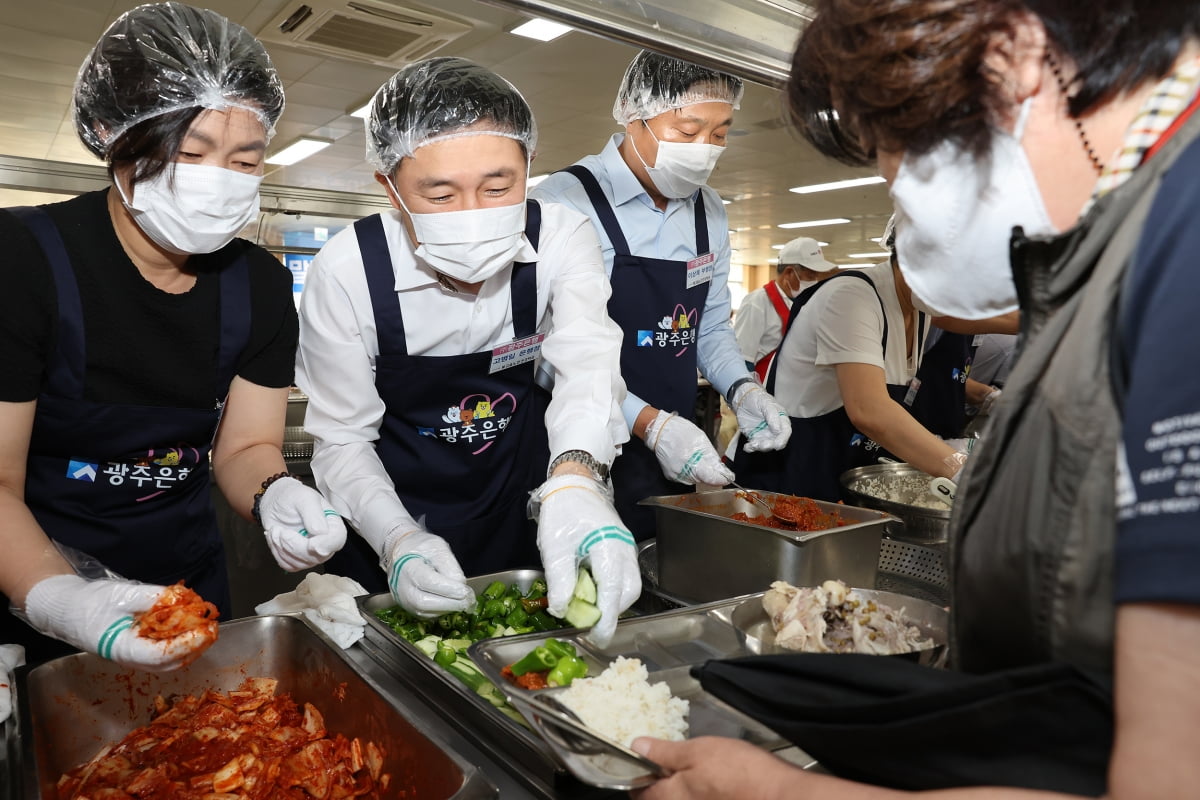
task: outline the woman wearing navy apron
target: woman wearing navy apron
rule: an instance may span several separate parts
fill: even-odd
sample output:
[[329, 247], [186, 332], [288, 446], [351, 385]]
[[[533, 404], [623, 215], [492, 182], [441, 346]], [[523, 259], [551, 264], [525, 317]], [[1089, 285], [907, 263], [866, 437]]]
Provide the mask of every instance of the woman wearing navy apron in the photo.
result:
[[621, 371], [630, 391], [621, 410], [633, 437], [612, 471], [618, 509], [639, 540], [654, 536], [653, 511], [637, 502], [649, 496], [679, 493], [692, 484], [724, 485], [735, 477], [723, 464], [708, 436], [694, 424], [698, 372], [731, 402], [743, 430], [750, 433], [752, 450], [771, 450], [784, 446], [789, 430], [785, 413], [747, 370], [730, 323], [728, 222], [719, 196], [705, 184], [721, 153], [744, 87], [739, 78], [643, 50], [628, 67], [614, 104], [614, 117], [627, 131], [614, 136], [601, 154], [588, 157], [537, 185], [535, 197], [569, 205], [591, 217], [604, 245], [603, 252], [613, 291], [607, 311], [622, 330]]
[[607, 642], [619, 614], [639, 596], [640, 581], [632, 537], [613, 508], [607, 472], [627, 434], [620, 415], [619, 332], [604, 312], [608, 291], [594, 234], [586, 218], [561, 206], [525, 200], [525, 182], [537, 135], [531, 111], [518, 91], [500, 76], [461, 58], [436, 58], [410, 65], [393, 76], [375, 95], [367, 122], [369, 157], [396, 211], [369, 217], [333, 237], [309, 268], [301, 308], [299, 381], [310, 397], [306, 426], [316, 441], [312, 468], [319, 484], [360, 534], [330, 562], [330, 570], [353, 577], [422, 616], [469, 608], [476, 600], [464, 577], [541, 564], [547, 575], [550, 613], [561, 615], [573, 591], [579, 563], [591, 565], [602, 615], [592, 636]]
[[780, 396], [788, 410], [794, 432], [788, 446], [779, 453], [748, 453], [740, 441], [733, 465], [747, 486], [830, 501], [841, 500], [840, 475], [850, 469], [876, 463], [881, 456], [899, 459], [933, 475], [955, 476], [966, 458], [923, 427], [912, 415], [910, 406], [920, 387], [915, 380], [928, 317], [912, 308], [911, 295], [893, 259], [892, 264], [841, 272], [804, 291], [794, 300], [785, 336], [768, 375], [767, 390]]
[[229, 581], [210, 493], [214, 478], [236, 511], [260, 518], [277, 561], [290, 570], [316, 565], [343, 544], [346, 529], [317, 493], [286, 475], [280, 447], [296, 330], [289, 275], [269, 253], [233, 237], [257, 215], [264, 150], [283, 103], [282, 89], [263, 47], [248, 32], [214, 13], [171, 3], [131, 10], [110, 27], [85, 61], [75, 88], [75, 116], [82, 143], [108, 163], [114, 187], [50, 206], [12, 209], [0, 216], [0, 229], [9, 254], [0, 277], [6, 288], [0, 324], [5, 381], [0, 406], [0, 496], [7, 548], [0, 570], [0, 590], [22, 617], [0, 614], [0, 641], [24, 644], [31, 663], [80, 647], [128, 665], [151, 669], [175, 668], [211, 643], [192, 633], [159, 644], [138, 638], [129, 626], [160, 597], [163, 585], [182, 581], [229, 617]]

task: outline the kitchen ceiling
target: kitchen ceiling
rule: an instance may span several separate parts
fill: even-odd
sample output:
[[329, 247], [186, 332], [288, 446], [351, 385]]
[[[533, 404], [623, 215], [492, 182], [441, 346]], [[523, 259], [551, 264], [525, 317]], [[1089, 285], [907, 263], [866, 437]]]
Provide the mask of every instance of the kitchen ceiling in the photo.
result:
[[[835, 163], [817, 154], [785, 125], [779, 91], [757, 84], [749, 84], [727, 148], [710, 182], [726, 201], [736, 262], [763, 266], [778, 254], [776, 248], [797, 235], [810, 235], [829, 243], [825, 255], [837, 263], [871, 263], [871, 259], [851, 259], [848, 254], [874, 252], [892, 207], [883, 184], [801, 195], [787, 191], [792, 187], [870, 175]], [[471, 30], [434, 53], [467, 57], [491, 68], [513, 82], [531, 103], [541, 132], [532, 174], [554, 171], [600, 149], [617, 127], [610, 115], [615, 90], [636, 48], [576, 30], [545, 44], [508, 33], [528, 15], [472, 0], [429, 0], [424, 4], [395, 0], [373, 0], [377, 4], [428, 12], [470, 25]], [[119, 14], [139, 4], [133, 0], [0, 0], [0, 155], [96, 164], [77, 139], [69, 110], [77, 68], [100, 34]], [[286, 89], [287, 106], [269, 151], [273, 152], [305, 135], [334, 141], [327, 149], [290, 167], [268, 166], [267, 183], [379, 195], [380, 191], [365, 160], [362, 120], [351, 116], [394, 71], [394, 67], [328, 55], [309, 46], [265, 41]], [[261, 35], [277, 18], [297, 4], [295, 0], [195, 0]], [[831, 218], [849, 218], [849, 223], [796, 230], [780, 229], [779, 224]], [[18, 201], [0, 189], [0, 203], [8, 205]], [[316, 8], [323, 0], [305, 0]], [[30, 202], [24, 192], [18, 202]]]

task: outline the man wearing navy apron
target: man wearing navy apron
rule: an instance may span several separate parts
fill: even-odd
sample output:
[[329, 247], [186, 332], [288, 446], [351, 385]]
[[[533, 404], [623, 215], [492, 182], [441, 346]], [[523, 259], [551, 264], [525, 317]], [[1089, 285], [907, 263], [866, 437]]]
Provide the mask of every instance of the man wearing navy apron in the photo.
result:
[[724, 485], [735, 477], [722, 463], [711, 441], [693, 422], [698, 372], [730, 401], [753, 450], [776, 450], [785, 444], [791, 428], [783, 410], [746, 369], [730, 321], [730, 297], [727, 285], [730, 254], [727, 219], [720, 197], [705, 184], [721, 153], [744, 88], [739, 78], [643, 50], [628, 66], [614, 105], [614, 117], [626, 132], [614, 135], [602, 153], [588, 157], [537, 185], [535, 197], [566, 204], [590, 216], [599, 234], [612, 289], [608, 312], [622, 330], [621, 372], [630, 391], [621, 409], [633, 438], [612, 471], [618, 510], [639, 540], [655, 535], [652, 510], [637, 503], [645, 497], [683, 492], [685, 484]]
[[612, 505], [607, 472], [627, 434], [620, 411], [619, 332], [604, 310], [609, 291], [589, 220], [565, 207], [525, 199], [528, 159], [537, 141], [532, 112], [514, 87], [498, 75], [461, 58], [434, 58], [404, 67], [375, 94], [367, 124], [369, 158], [396, 211], [365, 218], [332, 238], [310, 267], [302, 302], [298, 381], [310, 396], [306, 425], [316, 441], [312, 465], [318, 483], [359, 532], [328, 568], [355, 578], [372, 590], [391, 591], [398, 603], [423, 616], [470, 608], [476, 600], [464, 577], [542, 564], [549, 584], [549, 612], [561, 616], [573, 592], [579, 564], [591, 566], [602, 614], [592, 638], [607, 642], [619, 614], [637, 598], [641, 588], [633, 539]]

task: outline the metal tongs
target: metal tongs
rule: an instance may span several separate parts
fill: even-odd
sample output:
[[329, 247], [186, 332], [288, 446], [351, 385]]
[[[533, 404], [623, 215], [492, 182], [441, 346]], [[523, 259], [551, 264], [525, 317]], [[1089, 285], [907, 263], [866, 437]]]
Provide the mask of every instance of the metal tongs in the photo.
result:
[[[524, 693], [516, 697], [510, 697], [539, 733], [582, 781], [608, 788], [640, 788], [658, 779], [669, 777], [670, 771], [630, 749], [588, 728], [573, 711], [552, 695], [543, 693]], [[596, 780], [596, 776], [586, 771], [580, 774], [580, 764], [572, 763], [570, 756], [586, 757], [607, 756], [626, 763], [642, 773], [642, 778], [612, 776], [607, 780]]]

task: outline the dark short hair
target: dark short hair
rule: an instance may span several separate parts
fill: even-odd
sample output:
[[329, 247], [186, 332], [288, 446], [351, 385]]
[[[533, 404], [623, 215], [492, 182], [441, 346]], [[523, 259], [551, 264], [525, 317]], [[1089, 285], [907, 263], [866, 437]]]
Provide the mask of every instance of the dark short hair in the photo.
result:
[[1007, 102], [998, 90], [998, 79], [982, 63], [991, 36], [1010, 29], [1016, 14], [1032, 11], [1046, 28], [1050, 47], [1079, 71], [1072, 82], [1069, 112], [1077, 117], [1144, 82], [1165, 77], [1186, 42], [1200, 34], [1200, 4], [1178, 0], [832, 0], [816, 0], [817, 14], [798, 41], [785, 93], [789, 115], [796, 129], [822, 153], [855, 166], [871, 162], [876, 148], [922, 153], [951, 138], [977, 154], [986, 152], [990, 139], [988, 125]]
[[109, 177], [115, 180], [115, 170], [126, 165], [133, 165], [134, 169], [129, 178], [132, 185], [158, 176], [171, 163], [175, 161], [186, 135], [199, 115], [207, 110], [200, 107], [190, 107], [169, 112], [144, 120], [125, 131], [110, 145], [107, 155]]

